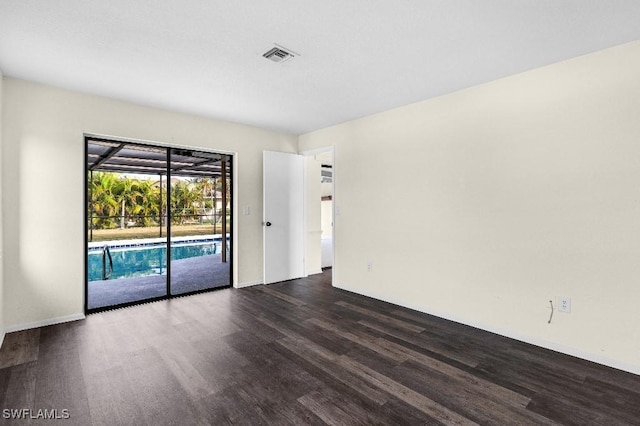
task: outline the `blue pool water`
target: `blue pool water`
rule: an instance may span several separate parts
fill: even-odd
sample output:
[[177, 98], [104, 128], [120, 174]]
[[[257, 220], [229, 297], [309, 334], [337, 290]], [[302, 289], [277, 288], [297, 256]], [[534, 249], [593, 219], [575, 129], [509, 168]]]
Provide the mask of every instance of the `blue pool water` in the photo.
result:
[[[166, 274], [166, 245], [159, 245], [132, 247], [110, 248], [113, 264], [113, 270], [110, 279]], [[221, 253], [220, 241], [210, 241], [202, 243], [177, 245], [171, 247], [171, 260], [177, 260]], [[90, 251], [88, 255], [88, 281], [102, 280], [102, 248], [94, 251]]]

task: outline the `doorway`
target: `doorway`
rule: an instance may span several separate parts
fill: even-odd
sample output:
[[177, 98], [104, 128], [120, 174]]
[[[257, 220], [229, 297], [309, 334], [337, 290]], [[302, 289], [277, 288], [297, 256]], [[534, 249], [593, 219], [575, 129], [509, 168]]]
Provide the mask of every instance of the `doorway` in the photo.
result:
[[335, 204], [334, 195], [335, 176], [334, 169], [334, 147], [326, 147], [303, 152], [307, 163], [307, 231], [307, 251], [310, 265], [309, 274], [319, 273], [330, 268], [333, 278], [334, 254], [334, 221]]
[[92, 312], [232, 286], [233, 205], [232, 200], [232, 155], [192, 149], [166, 147], [86, 136], [85, 140], [86, 158], [86, 248], [85, 313]]
[[321, 192], [321, 265], [322, 270], [328, 269], [333, 267], [333, 234], [334, 209], [333, 192], [333, 150], [323, 152], [317, 156], [321, 163], [321, 174], [320, 178]]
[[[320, 274], [326, 269], [330, 269], [332, 283], [334, 279], [335, 240], [334, 235], [334, 211], [339, 211], [334, 205], [334, 192], [335, 180], [333, 147], [327, 147], [299, 154], [263, 151], [263, 267], [263, 283], [268, 284], [293, 279], [304, 276]], [[324, 245], [322, 235], [322, 204], [325, 200], [324, 235]], [[322, 263], [324, 250], [324, 268]]]

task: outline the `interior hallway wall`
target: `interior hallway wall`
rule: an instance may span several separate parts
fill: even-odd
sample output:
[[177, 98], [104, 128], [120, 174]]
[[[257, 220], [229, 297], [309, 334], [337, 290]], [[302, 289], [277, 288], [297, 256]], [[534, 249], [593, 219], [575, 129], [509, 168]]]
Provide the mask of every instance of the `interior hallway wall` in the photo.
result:
[[4, 82], [3, 179], [5, 266], [5, 301], [5, 327], [10, 330], [81, 317], [83, 312], [85, 246], [83, 233], [85, 164], [83, 133], [91, 133], [145, 140], [166, 144], [237, 152], [237, 211], [250, 206], [251, 215], [237, 215], [238, 221], [235, 225], [238, 233], [236, 263], [239, 273], [236, 285], [262, 283], [262, 150], [297, 152], [297, 136], [232, 123], [182, 114], [55, 88], [21, 80], [6, 78]]
[[321, 213], [322, 245], [322, 259], [321, 264], [322, 268], [331, 267], [333, 263], [333, 202], [332, 198], [333, 186], [333, 182], [325, 182], [321, 184], [321, 194], [323, 198], [321, 202]]
[[306, 225], [307, 231], [306, 240], [305, 273], [309, 275], [321, 273], [321, 237], [322, 233], [321, 224], [321, 163], [314, 155], [305, 156], [306, 166], [306, 192], [305, 196], [306, 200]]
[[[333, 285], [558, 350], [640, 374], [640, 284], [640, 219], [640, 42], [634, 42], [439, 97], [306, 134], [299, 137], [300, 152], [335, 144], [336, 196], [336, 260]], [[572, 298], [572, 313], [556, 313], [549, 325], [550, 305], [559, 295]], [[383, 220], [373, 213], [383, 205], [392, 207]]]
[[332, 210], [333, 184], [332, 182], [321, 182], [321, 195], [322, 199], [321, 214], [321, 219], [322, 237], [331, 236], [332, 231], [331, 231], [333, 211]]

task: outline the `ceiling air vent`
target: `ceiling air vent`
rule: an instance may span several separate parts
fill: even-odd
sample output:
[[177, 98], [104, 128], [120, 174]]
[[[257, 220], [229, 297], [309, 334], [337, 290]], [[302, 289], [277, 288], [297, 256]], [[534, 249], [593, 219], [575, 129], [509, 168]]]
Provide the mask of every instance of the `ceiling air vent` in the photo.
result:
[[275, 46], [263, 54], [262, 56], [276, 63], [283, 63], [290, 60], [294, 58], [297, 54], [289, 50], [284, 48], [281, 46], [275, 45]]

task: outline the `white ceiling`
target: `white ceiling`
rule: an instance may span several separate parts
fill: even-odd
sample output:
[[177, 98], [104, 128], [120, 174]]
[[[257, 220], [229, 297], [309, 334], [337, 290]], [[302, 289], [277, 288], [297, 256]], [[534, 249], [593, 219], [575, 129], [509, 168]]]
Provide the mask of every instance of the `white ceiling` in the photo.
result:
[[[0, 0], [0, 69], [9, 76], [148, 105], [299, 134], [454, 91], [619, 44], [640, 39], [640, 0], [221, 0]], [[260, 56], [276, 42], [302, 55], [285, 64], [275, 64]]]

